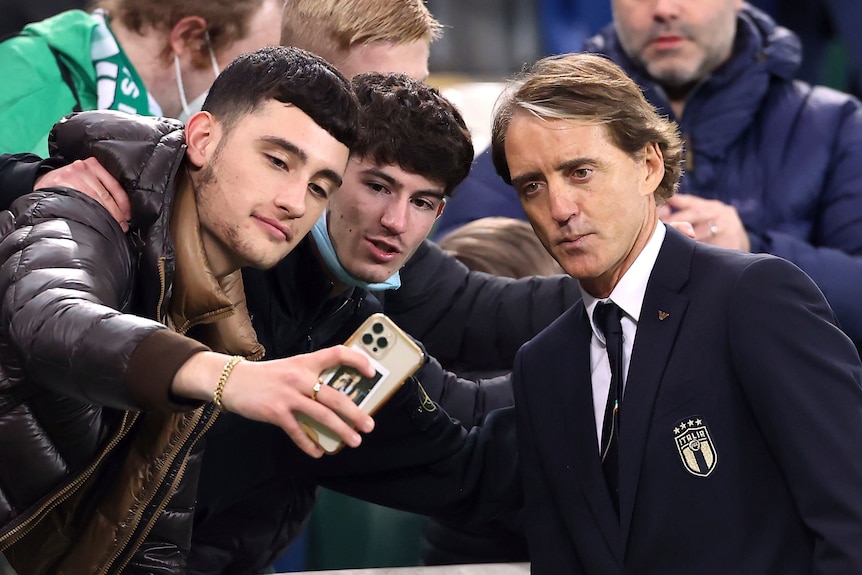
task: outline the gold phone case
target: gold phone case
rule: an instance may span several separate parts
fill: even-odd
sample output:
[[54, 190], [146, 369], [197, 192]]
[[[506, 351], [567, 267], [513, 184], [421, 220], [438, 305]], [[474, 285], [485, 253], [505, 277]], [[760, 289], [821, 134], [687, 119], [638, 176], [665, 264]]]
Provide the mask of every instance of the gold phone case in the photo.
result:
[[[347, 395], [366, 413], [373, 415], [392, 395], [424, 362], [424, 354], [411, 338], [384, 314], [378, 312], [368, 317], [344, 344], [358, 350], [369, 357], [376, 370], [376, 375], [370, 378], [364, 376], [351, 367], [343, 366], [324, 372], [321, 377], [325, 383]], [[301, 414], [297, 417], [307, 434], [328, 453], [337, 453], [343, 446], [341, 439], [320, 423]]]

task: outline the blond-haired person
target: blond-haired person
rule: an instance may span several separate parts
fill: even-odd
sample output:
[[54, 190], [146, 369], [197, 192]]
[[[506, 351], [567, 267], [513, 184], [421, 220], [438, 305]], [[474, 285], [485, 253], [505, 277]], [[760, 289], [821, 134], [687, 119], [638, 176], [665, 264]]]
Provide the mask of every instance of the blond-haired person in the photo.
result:
[[287, 0], [283, 8], [281, 43], [303, 48], [324, 57], [348, 77], [368, 71], [404, 73], [415, 79], [424, 80], [428, 75], [428, 62], [431, 43], [440, 35], [442, 27], [429, 11], [422, 0]]

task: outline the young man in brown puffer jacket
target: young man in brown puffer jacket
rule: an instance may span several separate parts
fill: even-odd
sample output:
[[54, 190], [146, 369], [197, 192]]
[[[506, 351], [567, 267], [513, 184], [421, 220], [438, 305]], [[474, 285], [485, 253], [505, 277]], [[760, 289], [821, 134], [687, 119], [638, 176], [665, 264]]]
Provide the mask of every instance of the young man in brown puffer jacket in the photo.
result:
[[345, 78], [322, 59], [296, 48], [267, 48], [241, 57], [225, 70], [213, 86], [205, 111], [192, 116], [185, 128], [172, 120], [136, 117], [108, 111], [81, 113], [58, 124], [52, 134], [52, 154], [70, 160], [95, 156], [127, 190], [133, 207], [128, 235], [96, 202], [71, 189], [55, 188], [22, 198], [0, 216], [0, 293], [4, 293], [0, 313], [0, 549], [18, 573], [181, 573], [189, 541], [200, 440], [222, 408], [280, 426], [312, 457], [323, 453], [302, 431], [294, 416], [303, 412], [333, 429], [352, 447], [361, 441], [350, 425], [367, 432], [373, 424], [348, 398], [333, 390], [313, 391], [322, 371], [343, 362], [371, 375], [367, 359], [341, 346], [285, 360], [253, 363], [263, 355], [245, 311], [240, 266], [270, 267], [287, 254], [311, 228], [340, 182], [356, 132], [357, 102]]

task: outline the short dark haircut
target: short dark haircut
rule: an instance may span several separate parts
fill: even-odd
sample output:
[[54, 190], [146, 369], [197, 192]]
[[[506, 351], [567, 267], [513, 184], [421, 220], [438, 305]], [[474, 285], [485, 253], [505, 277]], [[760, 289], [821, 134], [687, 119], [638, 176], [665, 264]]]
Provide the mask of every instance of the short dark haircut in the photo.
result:
[[507, 183], [512, 184], [505, 151], [505, 138], [511, 119], [516, 112], [526, 112], [546, 120], [577, 120], [605, 124], [613, 143], [632, 157], [637, 157], [649, 143], [656, 143], [662, 152], [665, 171], [663, 178], [654, 194], [657, 204], [662, 204], [675, 193], [682, 173], [682, 142], [677, 125], [665, 117], [660, 116], [656, 110], [645, 98], [640, 88], [620, 67], [604, 56], [584, 53], [574, 53], [543, 58], [520, 75], [504, 92], [498, 101], [492, 127], [492, 158], [497, 172]]
[[371, 72], [355, 76], [352, 82], [360, 107], [358, 140], [351, 150], [351, 155], [381, 164], [391, 164], [444, 186], [446, 196], [469, 174], [474, 153], [469, 131], [459, 111], [435, 89], [403, 74], [383, 74]]
[[319, 56], [295, 47], [278, 46], [263, 48], [253, 52], [240, 55], [219, 74], [211, 88], [202, 109], [211, 113], [228, 133], [240, 118], [252, 113], [269, 99], [296, 106], [336, 139], [350, 148], [356, 142], [358, 117], [358, 105], [349, 81], [331, 65]]

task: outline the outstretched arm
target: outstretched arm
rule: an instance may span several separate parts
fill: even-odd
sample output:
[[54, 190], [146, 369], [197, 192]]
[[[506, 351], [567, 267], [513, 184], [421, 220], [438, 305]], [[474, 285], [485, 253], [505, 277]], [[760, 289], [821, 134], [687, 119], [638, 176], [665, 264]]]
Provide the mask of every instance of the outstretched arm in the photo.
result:
[[[366, 357], [355, 350], [339, 345], [314, 352], [278, 360], [259, 362], [239, 362], [232, 369], [223, 387], [221, 402], [225, 409], [251, 419], [274, 424], [282, 428], [299, 448], [313, 457], [323, 456], [323, 450], [310, 439], [300, 426], [295, 416], [301, 413], [321, 423], [336, 433], [351, 447], [359, 446], [361, 439], [354, 427], [363, 432], [370, 432], [374, 426], [373, 420], [359, 409], [346, 395], [326, 385], [321, 385], [316, 393], [314, 389], [322, 372], [340, 365], [355, 367], [368, 377], [375, 373]], [[229, 356], [212, 352], [204, 352], [192, 356], [177, 372], [172, 385], [172, 392], [183, 397], [207, 401], [213, 399], [214, 391], [230, 360]]]
[[128, 222], [131, 218], [131, 207], [127, 194], [118, 181], [94, 158], [90, 157], [84, 160], [77, 160], [69, 164], [47, 172], [37, 177], [33, 187], [34, 190], [51, 187], [66, 187], [81, 192], [97, 201], [108, 210], [111, 215], [120, 225], [123, 231], [128, 231]]
[[512, 368], [514, 356], [520, 346], [540, 331], [581, 297], [577, 281], [568, 276], [534, 277], [515, 280], [472, 271], [430, 241], [425, 241], [401, 272], [402, 288], [386, 294], [383, 309], [406, 331], [425, 345], [429, 353], [438, 359], [449, 370], [507, 370]]
[[39, 176], [63, 163], [55, 159], [44, 160], [33, 154], [25, 153], [23, 154], [0, 154], [0, 209], [4, 210], [9, 209], [11, 205], [16, 199], [33, 191], [34, 183]]
[[58, 158], [50, 158], [43, 160], [34, 154], [2, 154], [0, 158], [0, 209], [8, 209], [15, 200], [36, 190], [54, 187], [68, 188], [81, 192], [102, 204], [118, 222], [124, 231], [128, 231], [128, 221], [131, 216], [128, 195], [116, 179], [93, 157], [75, 161], [69, 164]]
[[444, 369], [436, 359], [426, 354], [426, 362], [414, 375], [432, 401], [440, 405], [449, 415], [457, 420], [467, 429], [477, 425], [481, 425], [486, 415], [496, 409], [513, 405], [512, 381], [510, 372], [498, 376], [473, 379], [464, 378]]
[[[0, 315], [14, 357], [9, 360], [19, 365], [33, 381], [57, 393], [86, 402], [123, 409], [185, 410], [197, 404], [186, 399], [210, 401], [228, 356], [207, 351], [199, 342], [169, 330], [161, 323], [128, 312], [135, 260], [120, 227], [92, 200], [70, 190], [56, 188], [51, 191], [38, 192], [12, 207], [18, 218], [14, 223], [9, 211], [1, 222], [5, 235], [0, 243], [0, 289], [4, 295]], [[321, 452], [300, 429], [293, 415], [302, 412], [334, 429], [350, 446], [359, 444], [359, 436], [349, 425], [368, 432], [374, 423], [343, 395], [324, 386], [316, 401], [310, 397], [322, 371], [340, 364], [350, 365], [371, 376], [373, 370], [363, 355], [341, 346], [274, 362], [246, 363], [236, 366], [232, 381], [224, 389], [224, 406], [244, 416], [279, 424], [305, 452], [319, 457]]]

